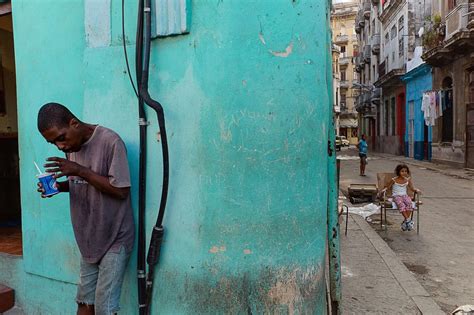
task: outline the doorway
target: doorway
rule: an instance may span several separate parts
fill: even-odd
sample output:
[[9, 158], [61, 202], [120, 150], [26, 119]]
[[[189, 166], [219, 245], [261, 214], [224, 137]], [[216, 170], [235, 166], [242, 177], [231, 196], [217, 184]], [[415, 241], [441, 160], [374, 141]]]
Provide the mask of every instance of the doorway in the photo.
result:
[[474, 168], [474, 68], [468, 73], [468, 95], [469, 97], [468, 102], [466, 105], [466, 165], [467, 168]]
[[400, 155], [405, 155], [405, 132], [406, 124], [405, 105], [405, 95], [406, 94], [402, 93], [397, 96], [397, 110], [396, 133], [393, 134], [399, 135], [398, 136]]
[[407, 132], [408, 136], [408, 155], [410, 158], [414, 158], [415, 154], [414, 155], [415, 145], [415, 136], [414, 111], [414, 102], [413, 100], [408, 102], [408, 128]]
[[429, 131], [428, 126], [425, 125], [427, 124], [422, 124], [424, 125], [423, 130], [423, 159], [431, 161], [431, 143], [429, 137]]
[[21, 218], [19, 166], [17, 110], [16, 85], [14, 50], [12, 19], [10, 3], [1, 3], [0, 8], [0, 111], [0, 160], [0, 252], [16, 255], [22, 255], [22, 241]]

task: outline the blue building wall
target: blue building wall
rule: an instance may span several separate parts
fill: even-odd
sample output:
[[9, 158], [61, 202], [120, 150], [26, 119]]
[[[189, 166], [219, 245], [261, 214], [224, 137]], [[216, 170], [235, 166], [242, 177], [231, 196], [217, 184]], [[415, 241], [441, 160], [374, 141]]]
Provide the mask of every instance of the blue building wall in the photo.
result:
[[[150, 91], [164, 106], [168, 129], [170, 154], [170, 189], [165, 220], [166, 233], [153, 296], [153, 314], [232, 313], [326, 313], [325, 266], [328, 212], [329, 196], [336, 197], [334, 157], [328, 157], [328, 139], [332, 140], [331, 76], [329, 22], [329, 0], [271, 1], [192, 1], [190, 34], [154, 40], [152, 45]], [[74, 314], [74, 300], [79, 266], [79, 256], [71, 228], [67, 194], [43, 200], [37, 194], [33, 160], [42, 163], [47, 156], [61, 155], [53, 146], [47, 144], [36, 129], [36, 114], [41, 105], [51, 101], [64, 103], [85, 122], [98, 123], [116, 130], [127, 144], [132, 176], [132, 202], [137, 211], [138, 151], [138, 119], [137, 102], [126, 73], [121, 37], [120, 1], [83, 0], [48, 2], [37, 0], [12, 0], [13, 12], [18, 99], [23, 243], [23, 257], [0, 256], [0, 281], [14, 288], [17, 294], [17, 303], [29, 314]], [[148, 171], [147, 232], [156, 219], [161, 189], [161, 153], [157, 138], [157, 122], [150, 111]], [[122, 296], [123, 314], [137, 314], [136, 271], [135, 251], [127, 270]], [[133, 70], [136, 6], [135, 1], [125, 1], [127, 43]]]
[[[432, 89], [432, 80], [431, 67], [426, 64], [422, 64], [404, 75], [402, 78], [406, 85], [406, 119], [405, 140], [405, 156], [409, 157], [409, 137], [408, 133], [409, 119], [409, 104], [412, 100], [414, 103], [414, 150], [413, 155], [416, 160], [431, 160], [432, 127], [428, 125], [427, 143], [425, 144], [425, 125], [423, 113], [421, 109], [422, 96], [424, 92]], [[426, 144], [426, 153], [425, 150], [425, 146]]]

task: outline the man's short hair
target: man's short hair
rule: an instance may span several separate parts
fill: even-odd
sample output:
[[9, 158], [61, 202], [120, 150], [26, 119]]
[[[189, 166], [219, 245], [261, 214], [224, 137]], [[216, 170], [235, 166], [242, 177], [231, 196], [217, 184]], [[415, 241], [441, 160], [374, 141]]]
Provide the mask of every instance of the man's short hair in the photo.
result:
[[70, 121], [74, 118], [77, 119], [77, 117], [67, 108], [65, 106], [58, 103], [48, 103], [43, 105], [40, 109], [38, 113], [38, 119], [37, 124], [39, 132], [42, 132], [54, 127], [60, 128], [69, 126]]

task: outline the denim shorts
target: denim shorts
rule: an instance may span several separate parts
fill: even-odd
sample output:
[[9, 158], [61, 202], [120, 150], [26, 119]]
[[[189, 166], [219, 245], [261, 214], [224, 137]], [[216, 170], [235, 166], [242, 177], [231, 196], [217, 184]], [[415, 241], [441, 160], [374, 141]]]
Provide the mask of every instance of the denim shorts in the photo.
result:
[[96, 315], [108, 315], [118, 312], [120, 308], [119, 306], [121, 290], [127, 263], [131, 254], [126, 252], [125, 248], [121, 246], [118, 252], [108, 251], [98, 263], [91, 264], [86, 262], [81, 258], [80, 271], [80, 282], [78, 286], [76, 300], [78, 304], [94, 305]]

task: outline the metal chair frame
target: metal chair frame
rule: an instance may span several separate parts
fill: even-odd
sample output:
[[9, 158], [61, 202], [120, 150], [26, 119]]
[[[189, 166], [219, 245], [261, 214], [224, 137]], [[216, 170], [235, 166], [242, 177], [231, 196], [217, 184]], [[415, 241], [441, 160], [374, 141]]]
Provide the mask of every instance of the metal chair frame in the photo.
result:
[[[380, 225], [381, 229], [387, 230], [387, 210], [398, 210], [398, 208], [392, 206], [392, 202], [388, 199], [392, 197], [391, 196], [391, 191], [390, 193], [385, 190], [384, 189], [387, 177], [393, 178], [394, 174], [392, 173], [378, 173], [377, 175], [379, 194], [380, 218]], [[416, 228], [417, 234], [419, 234], [420, 216], [420, 210], [422, 203], [420, 200], [420, 194], [414, 191], [411, 191], [412, 195], [411, 198], [414, 203], [414, 207], [411, 216], [412, 220], [415, 212], [416, 212]], [[380, 181], [383, 179], [383, 182]]]

